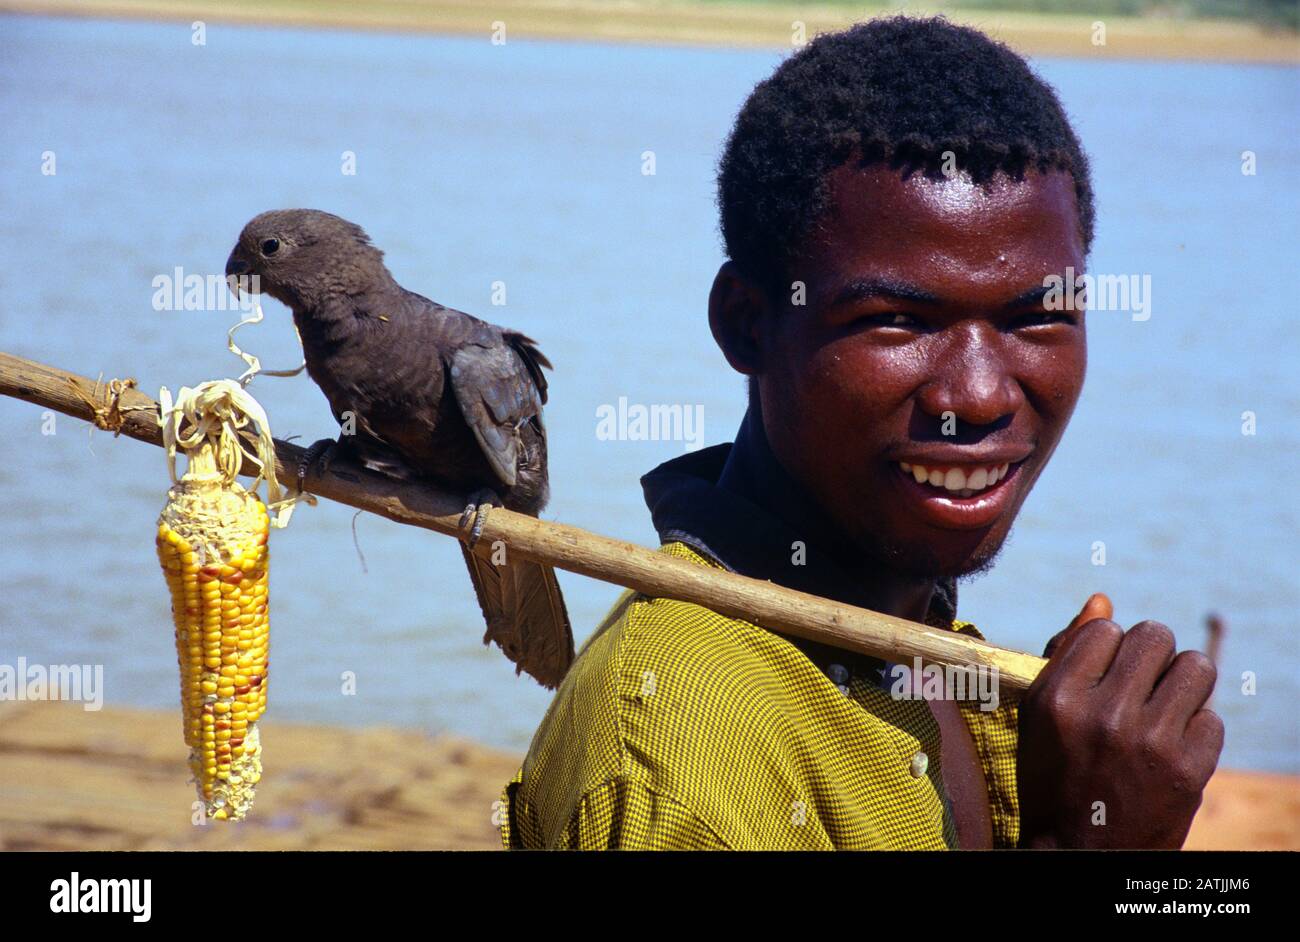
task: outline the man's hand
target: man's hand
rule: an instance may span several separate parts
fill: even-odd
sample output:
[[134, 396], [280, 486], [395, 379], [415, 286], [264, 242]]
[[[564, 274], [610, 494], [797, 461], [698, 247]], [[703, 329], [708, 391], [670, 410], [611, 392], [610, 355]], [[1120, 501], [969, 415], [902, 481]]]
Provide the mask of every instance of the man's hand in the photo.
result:
[[1145, 620], [1125, 633], [1113, 620], [1110, 601], [1101, 594], [1091, 597], [1071, 626], [1051, 640], [1045, 653], [1050, 659], [1026, 694], [1020, 709], [1018, 763], [1022, 847], [1181, 848], [1201, 801], [1202, 791], [1215, 769], [1225, 736], [1221, 719], [1204, 707], [1216, 680], [1215, 667], [1205, 655], [1191, 650], [1175, 656], [1173, 632], [1161, 624]]

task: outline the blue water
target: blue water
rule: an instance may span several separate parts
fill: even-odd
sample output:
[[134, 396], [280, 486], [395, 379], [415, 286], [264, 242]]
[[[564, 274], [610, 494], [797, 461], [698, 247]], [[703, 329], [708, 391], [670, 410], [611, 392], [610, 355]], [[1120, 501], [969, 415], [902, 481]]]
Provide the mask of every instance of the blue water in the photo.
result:
[[[265, 208], [313, 205], [363, 223], [408, 288], [533, 334], [556, 365], [547, 417], [552, 439], [553, 518], [644, 544], [654, 544], [637, 477], [684, 448], [680, 442], [604, 442], [595, 435], [597, 407], [618, 402], [703, 404], [706, 443], [729, 440], [743, 411], [743, 386], [713, 345], [704, 316], [707, 291], [721, 257], [712, 200], [715, 158], [744, 95], [779, 62], [779, 53], [483, 40], [208, 26], [206, 46], [193, 47], [188, 25], [0, 17], [0, 348], [92, 376], [135, 376], [147, 392], [235, 374], [243, 367], [223, 347], [231, 312], [156, 312], [151, 280], [180, 266], [188, 273], [218, 273], [243, 222]], [[1037, 66], [1058, 88], [1093, 158], [1100, 218], [1093, 270], [1152, 276], [1152, 319], [1139, 323], [1120, 313], [1090, 317], [1090, 378], [1072, 424], [994, 572], [963, 587], [962, 612], [998, 643], [1038, 651], [1094, 590], [1112, 594], [1120, 621], [1164, 620], [1185, 646], [1201, 646], [1205, 613], [1217, 609], [1229, 623], [1216, 704], [1228, 724], [1225, 765], [1300, 771], [1300, 661], [1295, 640], [1297, 514], [1286, 476], [1300, 445], [1300, 392], [1293, 373], [1300, 326], [1293, 285], [1300, 210], [1297, 70], [1277, 67], [1042, 60]], [[447, 539], [365, 515], [356, 522], [368, 572], [355, 553], [346, 507], [304, 508], [274, 540], [272, 713], [279, 720], [417, 726], [523, 750], [550, 696], [481, 642], [481, 624], [456, 547]], [[151, 540], [168, 481], [161, 451], [62, 420], [43, 436], [39, 408], [0, 398], [0, 663], [103, 663], [107, 703], [172, 707], [177, 684], [166, 593]], [[253, 383], [278, 435], [315, 440], [335, 429], [322, 395], [302, 376]], [[240, 336], [271, 368], [299, 362], [287, 312], [270, 301], [267, 321]], [[560, 574], [579, 636], [586, 636], [618, 592], [614, 587]], [[1258, 174], [1242, 176], [1241, 151], [1255, 151]], [[494, 281], [506, 282], [508, 304], [491, 306]], [[1242, 412], [1256, 413], [1257, 435], [1242, 436]], [[356, 695], [341, 694], [342, 672], [356, 672]], [[1094, 541], [1106, 543], [1106, 566], [1092, 565]], [[341, 173], [343, 151], [356, 154], [356, 175]], [[655, 152], [656, 175], [641, 174], [645, 150]], [[55, 153], [56, 175], [41, 174], [44, 151]], [[1256, 693], [1240, 692], [1245, 671], [1255, 672]]]

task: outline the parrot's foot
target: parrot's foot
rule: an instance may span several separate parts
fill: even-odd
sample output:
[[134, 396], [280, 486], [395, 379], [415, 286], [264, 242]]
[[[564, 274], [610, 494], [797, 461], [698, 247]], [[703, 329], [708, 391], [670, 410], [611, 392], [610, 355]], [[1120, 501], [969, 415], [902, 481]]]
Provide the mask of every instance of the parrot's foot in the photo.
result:
[[326, 472], [337, 453], [338, 447], [337, 441], [332, 439], [321, 439], [314, 443], [305, 450], [297, 466], [297, 474], [298, 488], [300, 492], [304, 489], [305, 479], [315, 466], [319, 465], [317, 473], [322, 474]]
[[472, 550], [480, 538], [489, 512], [494, 505], [500, 505], [500, 500], [496, 493], [489, 489], [484, 489], [473, 493], [459, 520], [459, 525], [462, 529], [473, 520], [467, 544]]

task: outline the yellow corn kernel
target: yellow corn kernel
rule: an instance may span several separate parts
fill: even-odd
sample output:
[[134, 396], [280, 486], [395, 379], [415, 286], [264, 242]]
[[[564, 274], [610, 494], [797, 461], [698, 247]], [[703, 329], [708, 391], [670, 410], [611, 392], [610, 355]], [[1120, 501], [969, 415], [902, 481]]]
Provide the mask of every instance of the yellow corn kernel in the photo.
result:
[[[286, 524], [295, 499], [286, 497], [275, 478], [275, 447], [264, 411], [237, 382], [223, 380], [182, 389], [174, 402], [166, 388], [160, 392], [160, 420], [173, 484], [156, 529], [156, 546], [171, 600], [181, 686], [182, 728], [190, 751], [189, 764], [207, 815], [214, 820], [241, 820], [251, 807], [254, 787], [261, 779], [261, 750], [258, 723], [266, 708], [268, 615], [268, 537], [272, 520], [255, 489], [265, 479], [268, 503], [276, 509], [275, 527]], [[250, 490], [240, 485], [236, 478], [248, 460], [261, 469]], [[189, 460], [185, 475], [177, 479], [174, 459], [181, 450]]]
[[[264, 604], [268, 574], [263, 564], [252, 577], [239, 567], [261, 557], [267, 534], [267, 510], [253, 492], [224, 484], [203, 449], [190, 453], [190, 470], [172, 488], [158, 524], [156, 544], [171, 594], [176, 647], [180, 668], [184, 738], [190, 749], [190, 768], [208, 816], [215, 820], [240, 820], [252, 805], [254, 785], [261, 779], [258, 718], [262, 712], [235, 698], [240, 669], [260, 669], [265, 684], [265, 663], [244, 653], [253, 645], [250, 638], [240, 649], [241, 633], [249, 630], [245, 622], [249, 608]], [[237, 706], [238, 726], [229, 722]]]

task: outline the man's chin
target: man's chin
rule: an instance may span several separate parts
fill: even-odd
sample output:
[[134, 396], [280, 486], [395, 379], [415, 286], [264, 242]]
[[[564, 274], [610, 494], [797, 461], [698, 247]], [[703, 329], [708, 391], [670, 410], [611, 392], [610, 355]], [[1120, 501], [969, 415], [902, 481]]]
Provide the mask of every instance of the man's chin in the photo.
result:
[[878, 542], [866, 548], [869, 554], [882, 565], [904, 577], [918, 579], [967, 579], [976, 577], [992, 569], [1010, 533], [998, 539], [980, 541], [972, 550], [943, 553], [930, 544], [901, 544]]

